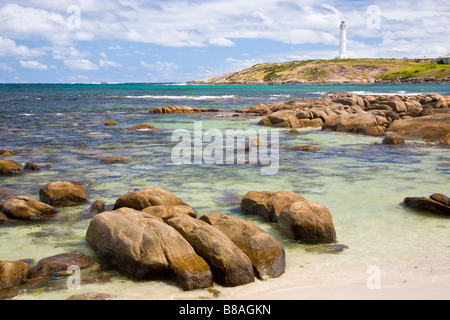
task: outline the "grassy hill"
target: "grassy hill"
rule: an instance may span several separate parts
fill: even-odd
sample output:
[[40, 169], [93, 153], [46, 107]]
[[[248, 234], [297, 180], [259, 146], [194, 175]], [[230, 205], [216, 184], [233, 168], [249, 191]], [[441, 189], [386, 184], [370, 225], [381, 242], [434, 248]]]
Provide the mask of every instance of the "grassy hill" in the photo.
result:
[[450, 77], [450, 65], [432, 65], [429, 63], [421, 63], [410, 60], [384, 59], [348, 59], [344, 60], [317, 60], [297, 61], [281, 63], [275, 63], [259, 64], [239, 72], [231, 73], [215, 77], [195, 81], [192, 83], [203, 84], [278, 84], [301, 83], [307, 84], [322, 83], [373, 83], [379, 81], [390, 81], [400, 79], [432, 78], [436, 80], [446, 79]]

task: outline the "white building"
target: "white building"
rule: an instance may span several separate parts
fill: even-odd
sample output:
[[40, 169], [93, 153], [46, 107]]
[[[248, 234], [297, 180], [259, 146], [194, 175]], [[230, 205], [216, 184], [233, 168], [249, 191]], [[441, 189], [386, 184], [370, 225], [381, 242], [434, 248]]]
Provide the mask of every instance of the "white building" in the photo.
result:
[[347, 53], [347, 36], [346, 32], [347, 28], [346, 25], [345, 20], [342, 20], [340, 27], [340, 44], [339, 59], [346, 59], [348, 58]]

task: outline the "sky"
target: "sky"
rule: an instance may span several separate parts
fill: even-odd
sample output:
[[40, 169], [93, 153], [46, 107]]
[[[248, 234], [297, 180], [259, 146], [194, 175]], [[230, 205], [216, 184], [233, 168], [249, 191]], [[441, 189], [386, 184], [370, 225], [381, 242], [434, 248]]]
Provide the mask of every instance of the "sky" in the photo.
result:
[[444, 56], [450, 52], [450, 0], [415, 0], [411, 1], [383, 0], [338, 0], [332, 1], [310, 0], [135, 0], [1, 0], [0, 5], [0, 83], [129, 83], [144, 82], [148, 83], [183, 82], [239, 71], [260, 63], [337, 58], [339, 51], [340, 23], [343, 18], [347, 23], [348, 58], [411, 58]]

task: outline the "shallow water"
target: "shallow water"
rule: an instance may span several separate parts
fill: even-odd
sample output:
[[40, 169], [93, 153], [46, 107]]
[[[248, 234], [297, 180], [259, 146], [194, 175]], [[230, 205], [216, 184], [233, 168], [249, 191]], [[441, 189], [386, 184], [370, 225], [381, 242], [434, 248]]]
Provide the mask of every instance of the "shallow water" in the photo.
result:
[[[176, 143], [171, 141], [172, 131], [178, 129], [193, 130], [195, 121], [202, 121], [203, 129], [259, 129], [258, 118], [222, 117], [222, 113], [212, 115], [153, 115], [146, 112], [152, 108], [172, 104], [232, 110], [264, 102], [318, 96], [330, 91], [413, 94], [425, 90], [450, 95], [449, 86], [404, 86], [250, 87], [139, 85], [96, 86], [92, 85], [10, 85], [0, 87], [0, 130], [2, 139], [0, 147], [14, 150], [17, 154], [9, 159], [22, 163], [30, 161], [42, 166], [49, 164], [51, 168], [12, 177], [0, 177], [1, 187], [13, 188], [38, 200], [38, 190], [50, 181], [76, 180], [83, 183], [89, 195], [89, 203], [82, 206], [60, 209], [59, 220], [39, 223], [0, 226], [0, 260], [40, 259], [65, 252], [79, 251], [96, 257], [84, 240], [89, 221], [80, 217], [80, 213], [98, 198], [111, 205], [121, 195], [146, 188], [157, 187], [172, 191], [197, 211], [199, 216], [217, 211], [249, 219], [281, 241], [287, 252], [287, 270], [283, 277], [236, 288], [223, 288], [216, 285], [222, 299], [250, 299], [264, 293], [275, 299], [287, 285], [321, 284], [337, 280], [366, 282], [367, 268], [372, 265], [380, 266], [386, 286], [405, 281], [427, 282], [435, 276], [450, 276], [450, 219], [406, 208], [400, 204], [407, 196], [428, 196], [437, 192], [450, 194], [450, 155], [448, 149], [425, 146], [394, 147], [380, 145], [380, 138], [327, 132], [316, 129], [301, 129], [301, 135], [289, 135], [285, 129], [280, 131], [280, 146], [312, 145], [321, 148], [317, 153], [280, 149], [280, 167], [276, 176], [262, 176], [260, 165], [173, 165], [170, 152]], [[290, 190], [327, 206], [332, 213], [339, 243], [350, 248], [339, 254], [316, 253], [308, 246], [294, 242], [275, 226], [257, 217], [240, 213], [238, 200], [250, 190], [269, 191]], [[24, 292], [15, 299], [64, 299], [74, 294], [89, 292], [110, 293], [122, 299], [213, 299], [213, 295], [206, 290], [182, 292], [169, 281], [134, 282], [114, 272], [110, 282], [84, 285], [74, 292], [63, 287], [41, 289], [34, 292]], [[128, 163], [107, 164], [97, 159], [80, 154], [79, 150], [124, 157]], [[162, 130], [158, 132], [133, 132], [126, 129], [140, 123], [148, 123]], [[119, 122], [117, 126], [107, 127], [102, 124], [108, 120]]]

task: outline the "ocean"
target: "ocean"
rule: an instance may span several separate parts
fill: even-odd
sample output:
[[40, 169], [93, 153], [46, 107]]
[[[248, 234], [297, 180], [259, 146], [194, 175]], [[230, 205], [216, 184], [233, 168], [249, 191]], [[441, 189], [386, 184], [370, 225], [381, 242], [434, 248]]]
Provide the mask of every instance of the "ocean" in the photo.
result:
[[[1, 187], [15, 189], [22, 194], [39, 199], [39, 189], [48, 182], [72, 180], [82, 182], [89, 195], [89, 204], [75, 207], [59, 208], [60, 219], [49, 222], [0, 225], [0, 260], [16, 261], [26, 259], [36, 262], [45, 257], [67, 252], [81, 252], [95, 258], [96, 254], [84, 240], [89, 221], [79, 215], [97, 199], [111, 205], [122, 195], [147, 188], [156, 187], [171, 191], [196, 210], [199, 216], [218, 211], [250, 220], [280, 240], [286, 249], [287, 269], [282, 277], [235, 288], [214, 287], [220, 292], [218, 298], [205, 289], [185, 293], [168, 280], [136, 282], [112, 270], [111, 281], [83, 285], [75, 292], [63, 285], [64, 279], [55, 279], [44, 288], [23, 292], [13, 299], [48, 300], [65, 299], [71, 295], [90, 292], [111, 294], [120, 299], [247, 299], [262, 297], [276, 299], [283, 296], [283, 288], [295, 285], [306, 293], [312, 288], [330, 283], [351, 284], [365, 287], [372, 266], [381, 269], [382, 286], [431, 283], [436, 279], [450, 276], [450, 222], [448, 218], [403, 207], [403, 198], [413, 196], [429, 196], [434, 193], [450, 194], [450, 150], [409, 141], [405, 147], [382, 146], [380, 138], [342, 133], [325, 132], [315, 128], [300, 129], [302, 135], [289, 135], [286, 129], [280, 130], [280, 145], [285, 146], [312, 145], [321, 149], [316, 152], [302, 152], [281, 148], [277, 175], [261, 175], [259, 165], [174, 164], [170, 155], [176, 143], [170, 139], [176, 129], [193, 130], [195, 122], [201, 121], [204, 129], [262, 129], [257, 124], [260, 118], [226, 116], [237, 109], [263, 103], [324, 96], [331, 92], [351, 92], [357, 94], [413, 95], [427, 93], [450, 95], [450, 85], [360, 85], [306, 86], [199, 86], [176, 84], [0, 84], [0, 147], [17, 152], [10, 159], [20, 163], [31, 162], [38, 164], [42, 170], [16, 176], [0, 177]], [[349, 247], [339, 254], [322, 253], [321, 247], [294, 242], [276, 226], [258, 217], [242, 213], [239, 208], [240, 198], [250, 190], [265, 191], [289, 190], [299, 193], [310, 200], [322, 203], [331, 210], [339, 244]], [[150, 114], [148, 110], [167, 105], [182, 105], [209, 109], [216, 108], [223, 111], [213, 114]], [[88, 152], [127, 158], [128, 162], [110, 164], [85, 156]], [[131, 131], [126, 129], [143, 122], [159, 128], [159, 132]], [[104, 126], [109, 119], [118, 122], [117, 126]], [[306, 297], [293, 295], [291, 299]]]

